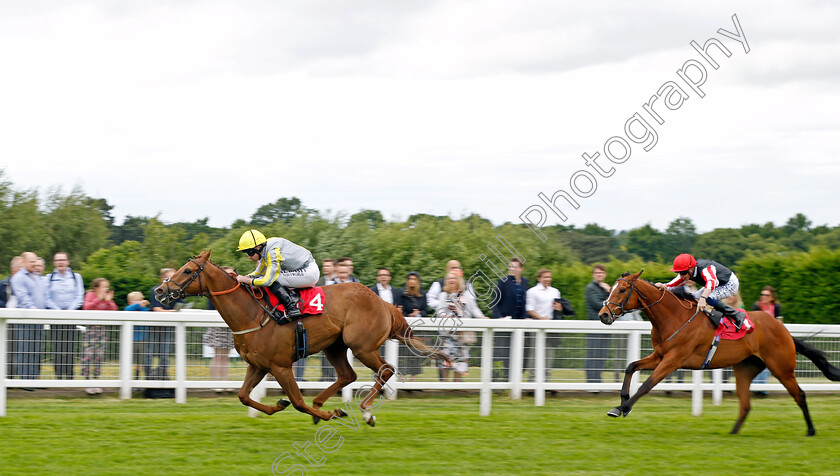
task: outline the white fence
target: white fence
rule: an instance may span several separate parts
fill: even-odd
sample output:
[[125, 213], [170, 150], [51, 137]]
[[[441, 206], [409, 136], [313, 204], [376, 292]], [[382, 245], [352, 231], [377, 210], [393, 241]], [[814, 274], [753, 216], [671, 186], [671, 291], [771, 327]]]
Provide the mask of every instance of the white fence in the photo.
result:
[[[6, 414], [7, 388], [74, 388], [99, 387], [119, 389], [120, 398], [130, 399], [134, 388], [174, 388], [176, 402], [186, 403], [187, 389], [240, 388], [246, 365], [237, 358], [226, 364], [230, 377], [224, 381], [210, 377], [206, 350], [201, 343], [206, 328], [226, 326], [216, 311], [185, 311], [170, 313], [108, 311], [60, 311], [0, 309], [0, 417]], [[395, 399], [399, 390], [479, 390], [481, 415], [490, 415], [493, 392], [508, 392], [515, 400], [532, 391], [535, 405], [544, 405], [546, 391], [619, 391], [626, 364], [650, 353], [650, 322], [618, 322], [608, 327], [597, 321], [554, 321], [465, 319], [459, 331], [476, 331], [477, 343], [468, 347], [470, 370], [460, 381], [442, 381], [434, 362], [413, 356], [397, 341], [387, 341], [382, 352], [386, 360], [397, 368], [399, 375], [388, 382], [386, 396]], [[725, 383], [725, 370], [692, 371], [690, 381], [677, 376], [656, 386], [654, 391], [693, 391], [692, 413], [701, 414], [704, 391], [711, 391], [715, 405], [720, 403], [724, 390], [734, 390], [734, 381]], [[809, 342], [827, 353], [830, 362], [840, 367], [840, 325], [787, 325], [793, 336], [808, 337]], [[800, 356], [796, 376], [805, 391], [840, 391], [840, 383], [829, 382], [810, 361]], [[323, 389], [333, 381], [319, 354], [306, 358], [299, 385], [304, 390]], [[83, 361], [82, 343], [94, 329], [101, 333], [99, 374], [90, 358]], [[430, 343], [436, 338], [441, 319], [408, 318], [414, 329]], [[373, 373], [351, 361], [360, 378], [341, 393], [349, 401], [355, 389], [372, 383]], [[753, 391], [785, 391], [772, 376], [766, 384], [753, 383]], [[148, 374], [153, 363], [163, 370], [166, 380], [141, 379], [137, 372]], [[276, 382], [266, 379], [252, 393], [253, 398], [262, 398], [267, 388], [280, 388]], [[21, 365], [36, 365], [37, 373], [20, 370]], [[631, 391], [639, 386], [639, 373], [635, 375]], [[86, 379], [81, 372], [91, 369]], [[147, 347], [138, 347], [138, 342], [145, 342]], [[167, 363], [174, 355], [174, 366]]]

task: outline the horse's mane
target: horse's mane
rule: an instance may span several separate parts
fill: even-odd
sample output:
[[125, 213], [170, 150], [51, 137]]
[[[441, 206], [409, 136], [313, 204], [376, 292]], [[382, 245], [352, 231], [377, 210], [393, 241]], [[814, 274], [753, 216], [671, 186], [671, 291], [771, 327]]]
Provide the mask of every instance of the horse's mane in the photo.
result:
[[[686, 301], [692, 304], [696, 304], [696, 300], [694, 296], [687, 292], [684, 287], [678, 287], [671, 290], [666, 290], [666, 292], [669, 292], [682, 301]], [[646, 280], [641, 278], [637, 278], [637, 280], [640, 280], [653, 286], [654, 284]], [[628, 271], [621, 275], [621, 277], [626, 277], [632, 274]]]
[[[226, 275], [234, 279], [235, 280], [236, 278], [223, 269], [222, 266], [219, 265], [213, 261], [206, 257], [205, 262], [210, 264], [216, 267]], [[197, 254], [196, 256], [193, 256], [193, 260], [198, 258]]]

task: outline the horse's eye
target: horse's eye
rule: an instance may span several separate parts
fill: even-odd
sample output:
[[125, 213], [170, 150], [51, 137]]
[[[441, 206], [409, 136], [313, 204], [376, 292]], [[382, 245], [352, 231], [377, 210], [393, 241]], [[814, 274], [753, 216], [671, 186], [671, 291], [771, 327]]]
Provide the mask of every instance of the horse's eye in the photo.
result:
[[620, 294], [625, 292], [626, 290], [624, 289], [623, 289], [619, 290], [619, 292]]
[[193, 271], [190, 269], [186, 269], [184, 272], [184, 274], [188, 274], [187, 275], [191, 273]]

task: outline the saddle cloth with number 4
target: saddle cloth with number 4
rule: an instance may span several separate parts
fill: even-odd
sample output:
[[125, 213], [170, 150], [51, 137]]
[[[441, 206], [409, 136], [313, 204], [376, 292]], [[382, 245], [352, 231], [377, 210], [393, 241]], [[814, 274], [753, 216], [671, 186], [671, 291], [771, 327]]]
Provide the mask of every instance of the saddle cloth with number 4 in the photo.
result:
[[[325, 302], [325, 294], [322, 287], [311, 287], [293, 290], [300, 296], [300, 310], [302, 314], [309, 315], [322, 314]], [[272, 307], [281, 311], [285, 311], [284, 305], [279, 303], [278, 299], [273, 292], [267, 292]]]

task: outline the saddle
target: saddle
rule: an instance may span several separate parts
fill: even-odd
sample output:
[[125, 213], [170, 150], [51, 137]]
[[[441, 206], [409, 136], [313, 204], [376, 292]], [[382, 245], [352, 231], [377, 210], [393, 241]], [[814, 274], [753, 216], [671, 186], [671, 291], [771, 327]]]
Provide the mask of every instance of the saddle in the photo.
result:
[[[296, 289], [288, 288], [289, 293], [299, 296], [299, 309], [303, 315], [314, 315], [322, 313], [325, 303], [325, 295], [322, 287], [309, 287]], [[272, 292], [267, 292], [266, 295], [270, 309], [277, 310], [281, 312], [285, 312], [285, 306], [281, 304], [279, 298]]]
[[[297, 289], [288, 288], [289, 294], [296, 294], [299, 298], [299, 309], [303, 315], [322, 314], [325, 301], [325, 295], [322, 287], [310, 287]], [[293, 362], [302, 359], [309, 355], [308, 348], [308, 340], [307, 331], [303, 324], [302, 320], [298, 319], [296, 323], [295, 336], [295, 352]], [[285, 307], [273, 292], [267, 292], [266, 297], [270, 308], [285, 314]]]
[[[744, 309], [738, 309], [746, 314], [743, 324], [740, 329], [736, 329], [735, 325], [728, 319], [722, 319], [723, 314], [711, 308], [711, 312], [706, 311], [707, 315], [714, 321], [712, 314], [717, 314], [716, 332], [711, 346], [701, 368], [706, 369], [714, 356], [721, 339], [728, 340], [737, 340], [743, 338], [745, 335], [754, 331], [755, 327], [749, 316]], [[711, 306], [707, 306], [709, 309]]]

